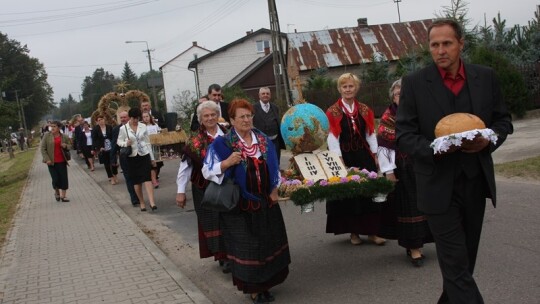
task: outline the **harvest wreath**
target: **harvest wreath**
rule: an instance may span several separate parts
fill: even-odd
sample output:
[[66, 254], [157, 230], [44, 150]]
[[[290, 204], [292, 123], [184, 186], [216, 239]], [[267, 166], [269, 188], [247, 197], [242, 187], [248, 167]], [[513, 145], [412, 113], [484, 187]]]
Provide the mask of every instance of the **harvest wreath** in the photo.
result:
[[300, 206], [309, 204], [319, 200], [338, 200], [355, 198], [360, 196], [365, 197], [376, 197], [381, 194], [385, 195], [391, 192], [394, 186], [392, 182], [383, 177], [378, 177], [377, 172], [371, 172], [365, 169], [353, 168], [349, 168], [348, 173], [346, 177], [331, 177], [327, 180], [318, 180], [320, 181], [306, 180], [301, 181], [297, 176], [294, 170], [286, 170], [281, 180], [281, 183], [278, 189], [278, 194], [282, 200], [290, 199], [296, 205]]

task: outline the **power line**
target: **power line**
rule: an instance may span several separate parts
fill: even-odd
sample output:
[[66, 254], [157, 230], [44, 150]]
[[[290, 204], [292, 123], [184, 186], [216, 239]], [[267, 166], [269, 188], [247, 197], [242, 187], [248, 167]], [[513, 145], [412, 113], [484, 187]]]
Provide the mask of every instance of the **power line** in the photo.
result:
[[337, 8], [362, 8], [378, 6], [388, 4], [393, 2], [389, 0], [373, 3], [373, 1], [365, 1], [370, 3], [368, 4], [362, 4], [358, 2], [360, 1], [355, 0], [348, 3], [343, 3], [343, 0], [338, 2], [334, 0], [326, 1], [304, 0], [293, 0], [295, 1], [314, 6], [326, 7]]
[[142, 5], [152, 2], [157, 0], [145, 0], [140, 2], [116, 6], [77, 12], [72, 12], [60, 14], [52, 15], [41, 16], [41, 17], [34, 16], [26, 18], [7, 20], [0, 21], [3, 27], [11, 27], [25, 25], [29, 25], [53, 22], [70, 19], [90, 16], [113, 12], [119, 10], [124, 10], [124, 9]]
[[[66, 8], [48, 10], [34, 11], [20, 12], [16, 12], [0, 13], [0, 15], [11, 15], [32, 14], [37, 13], [52, 12], [61, 11], [72, 10], [82, 8], [96, 7], [103, 6], [110, 6], [110, 5], [115, 3], [107, 2], [109, 3], [99, 4], [89, 5], [85, 6], [81, 6]], [[116, 3], [131, 2], [131, 0], [125, 0], [123, 1], [117, 1]], [[154, 1], [158, 1], [160, 0], [156, 0]]]
[[176, 8], [170, 9], [156, 13], [130, 18], [103, 23], [80, 27], [73, 27], [65, 29], [55, 31], [51, 31], [36, 33], [17, 35], [14, 36], [19, 37], [27, 37], [45, 35], [66, 32], [93, 28], [107, 26], [115, 24], [133, 21], [140, 21], [140, 20], [160, 15], [169, 14], [179, 10], [212, 2], [217, 0], [211, 0], [204, 2], [199, 2], [195, 4], [180, 6]]

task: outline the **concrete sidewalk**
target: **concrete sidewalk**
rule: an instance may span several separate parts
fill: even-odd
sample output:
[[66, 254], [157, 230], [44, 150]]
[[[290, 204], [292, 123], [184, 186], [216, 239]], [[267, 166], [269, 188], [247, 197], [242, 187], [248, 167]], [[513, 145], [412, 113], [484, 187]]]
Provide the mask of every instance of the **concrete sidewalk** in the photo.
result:
[[74, 160], [68, 170], [70, 187], [67, 196], [72, 202], [55, 202], [48, 169], [41, 161], [41, 156], [37, 152], [35, 157], [13, 226], [0, 258], [0, 303], [176, 303], [211, 303], [189, 279], [181, 274], [178, 269], [164, 254], [117, 205]]

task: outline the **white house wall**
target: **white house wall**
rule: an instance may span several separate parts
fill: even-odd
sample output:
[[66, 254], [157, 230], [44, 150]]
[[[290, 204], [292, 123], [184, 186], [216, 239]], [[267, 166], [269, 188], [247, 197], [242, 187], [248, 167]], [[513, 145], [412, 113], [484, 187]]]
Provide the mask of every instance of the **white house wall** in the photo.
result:
[[[261, 33], [229, 48], [201, 61], [197, 64], [201, 93], [203, 95], [207, 93], [207, 89], [211, 84], [216, 83], [220, 85], [223, 85], [229, 81], [257, 59], [257, 58], [265, 56], [264, 52], [257, 52], [257, 46], [256, 42], [262, 40], [267, 40], [271, 42], [271, 35], [263, 33]], [[286, 43], [285, 39], [282, 43]]]
[[174, 101], [183, 91], [187, 90], [192, 91], [194, 96], [196, 91], [195, 84], [194, 72], [188, 70], [188, 64], [195, 59], [195, 55], [200, 58], [210, 52], [199, 47], [191, 47], [183, 53], [164, 65], [161, 69], [163, 76], [165, 97], [167, 105], [167, 112], [174, 112]]

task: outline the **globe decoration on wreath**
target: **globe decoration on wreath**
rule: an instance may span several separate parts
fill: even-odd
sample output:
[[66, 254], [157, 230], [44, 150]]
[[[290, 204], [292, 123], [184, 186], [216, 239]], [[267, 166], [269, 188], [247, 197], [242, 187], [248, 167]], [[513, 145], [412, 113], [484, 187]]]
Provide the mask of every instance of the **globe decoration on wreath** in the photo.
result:
[[287, 147], [294, 155], [301, 153], [312, 152], [320, 148], [326, 141], [329, 130], [329, 124], [328, 119], [322, 109], [312, 104], [306, 103], [302, 103], [292, 107], [283, 115], [281, 123], [281, 133]]
[[372, 197], [377, 203], [386, 200], [386, 196], [393, 188], [393, 184], [384, 177], [379, 177], [377, 172], [370, 172], [365, 169], [357, 168], [347, 168], [337, 153], [326, 150], [321, 150], [328, 137], [329, 123], [327, 116], [319, 107], [308, 103], [300, 103], [290, 108], [284, 115], [281, 122], [281, 133], [287, 148], [292, 152], [293, 156], [290, 161], [288, 169], [283, 172], [278, 194], [281, 200], [291, 200], [296, 205], [300, 205], [302, 213], [314, 211], [315, 202], [324, 202], [328, 200], [338, 200], [354, 198], [359, 196], [366, 197]]

